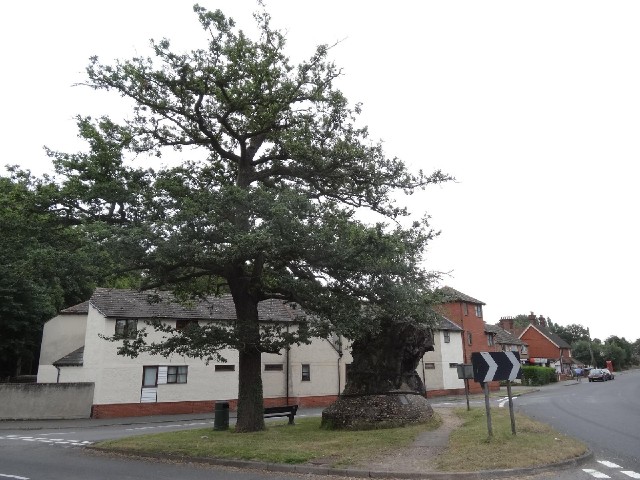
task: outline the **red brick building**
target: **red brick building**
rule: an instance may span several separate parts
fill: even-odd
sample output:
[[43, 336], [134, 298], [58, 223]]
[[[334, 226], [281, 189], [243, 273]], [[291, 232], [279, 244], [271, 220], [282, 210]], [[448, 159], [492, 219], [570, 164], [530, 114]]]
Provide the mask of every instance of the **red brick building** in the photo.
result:
[[531, 322], [518, 337], [528, 344], [529, 363], [542, 364], [550, 366], [556, 364], [562, 374], [566, 375], [570, 375], [571, 371], [571, 365], [575, 362], [571, 357], [571, 346], [563, 339], [549, 330], [546, 325], [546, 321], [544, 317], [536, 318], [533, 316]]
[[[471, 354], [475, 352], [488, 352], [501, 351], [501, 347], [495, 342], [495, 336], [493, 332], [487, 333], [482, 310], [485, 303], [450, 287], [446, 286], [439, 289], [438, 293], [442, 296], [442, 304], [438, 306], [442, 314], [457, 325], [463, 330], [463, 353], [464, 363], [471, 364]], [[482, 390], [480, 384], [470, 380], [469, 385], [471, 392], [478, 392]], [[490, 389], [495, 390], [499, 389], [499, 382], [490, 382]]]

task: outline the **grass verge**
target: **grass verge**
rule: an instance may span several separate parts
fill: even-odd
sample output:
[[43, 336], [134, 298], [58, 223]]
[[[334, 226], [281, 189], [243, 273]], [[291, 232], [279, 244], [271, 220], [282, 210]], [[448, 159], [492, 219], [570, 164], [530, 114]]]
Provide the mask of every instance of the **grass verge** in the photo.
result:
[[436, 465], [439, 470], [448, 471], [472, 471], [528, 467], [553, 463], [577, 457], [587, 452], [587, 447], [579, 441], [558, 432], [548, 425], [538, 422], [520, 414], [516, 414], [516, 435], [512, 436], [509, 409], [491, 409], [493, 437], [488, 436], [485, 408], [468, 410], [457, 408], [456, 413], [465, 420], [463, 426], [452, 433], [447, 451], [437, 458]]
[[335, 431], [320, 429], [320, 418], [296, 419], [296, 425], [269, 423], [267, 429], [261, 432], [237, 434], [232, 431], [215, 431], [211, 429], [201, 429], [132, 437], [102, 442], [96, 445], [99, 449], [115, 449], [132, 453], [168, 454], [189, 457], [229, 458], [291, 464], [314, 462], [337, 466], [351, 465], [376, 455], [383, 454], [409, 445], [419, 433], [437, 428], [441, 422], [435, 417], [430, 423], [400, 428], [359, 431]]
[[181, 456], [187, 459], [196, 457], [249, 460], [290, 464], [311, 463], [334, 467], [344, 467], [367, 464], [367, 460], [380, 458], [390, 454], [400, 458], [403, 453], [417, 455], [440, 471], [472, 471], [526, 467], [548, 464], [577, 457], [587, 452], [587, 447], [579, 441], [561, 434], [550, 427], [522, 415], [516, 414], [517, 435], [512, 436], [508, 409], [492, 409], [493, 438], [488, 438], [485, 411], [481, 409], [459, 409], [455, 411], [464, 421], [464, 425], [452, 432], [448, 449], [431, 460], [415, 449], [406, 449], [420, 433], [438, 428], [441, 422], [438, 416], [431, 423], [400, 428], [359, 431], [335, 431], [320, 429], [320, 418], [298, 418], [294, 426], [287, 425], [285, 420], [281, 423], [268, 423], [267, 431], [237, 434], [231, 430], [220, 432], [210, 428], [132, 437], [99, 443], [95, 446], [101, 449], [123, 451], [134, 455], [138, 453]]

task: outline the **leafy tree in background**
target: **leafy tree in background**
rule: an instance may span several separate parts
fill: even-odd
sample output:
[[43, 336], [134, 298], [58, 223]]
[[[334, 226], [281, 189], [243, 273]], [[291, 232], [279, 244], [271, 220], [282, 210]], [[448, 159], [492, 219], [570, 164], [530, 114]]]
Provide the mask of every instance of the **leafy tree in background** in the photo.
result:
[[56, 215], [47, 210], [49, 203], [49, 192], [27, 172], [21, 172], [12, 167], [10, 176], [0, 176], [0, 232], [0, 315], [0, 376], [4, 377], [33, 372], [36, 365], [43, 323], [54, 315], [62, 308], [86, 300], [92, 289], [96, 273], [91, 260], [96, 258], [93, 246], [88, 242], [80, 230], [69, 228], [60, 224]]
[[588, 329], [578, 324], [572, 324], [565, 326], [554, 324], [554, 326], [550, 328], [551, 331], [559, 336], [569, 344], [572, 345], [580, 340], [590, 340]]
[[[420, 267], [425, 246], [435, 235], [425, 220], [402, 226], [408, 210], [394, 203], [393, 196], [447, 180], [441, 172], [410, 174], [401, 160], [386, 157], [380, 143], [369, 140], [367, 129], [355, 126], [360, 107], [351, 107], [334, 83], [341, 73], [327, 58], [328, 46], [319, 46], [309, 59], [293, 66], [284, 53], [285, 37], [271, 26], [267, 13], [255, 14], [261, 38], [252, 41], [219, 11], [211, 12], [197, 6], [193, 7], [209, 40], [206, 48], [184, 53], [173, 53], [169, 41], [152, 42], [154, 58], [138, 57], [110, 65], [93, 58], [88, 68], [88, 85], [94, 89], [114, 91], [134, 103], [132, 119], [122, 128], [105, 119], [81, 123], [81, 134], [91, 142], [89, 154], [67, 155], [51, 151], [62, 179], [56, 213], [70, 222], [91, 225], [91, 232], [120, 251], [132, 270], [144, 272], [143, 288], [168, 288], [182, 298], [203, 295], [223, 289], [232, 293], [238, 321], [228, 329], [213, 325], [173, 333], [169, 341], [146, 345], [143, 331], [136, 340], [124, 343], [120, 353], [134, 355], [144, 351], [166, 355], [176, 351], [201, 358], [219, 358], [220, 348], [233, 348], [239, 351], [239, 386], [237, 432], [264, 429], [261, 371], [261, 352], [276, 352], [292, 342], [308, 341], [310, 334], [325, 335], [329, 329], [353, 339], [400, 321], [429, 326], [428, 308], [434, 275]], [[288, 332], [263, 328], [258, 324], [257, 302], [271, 298], [297, 302], [316, 319], [308, 331]], [[183, 153], [186, 158], [179, 166], [142, 171], [126, 167], [122, 156], [128, 152], [161, 156], [168, 149]], [[360, 210], [372, 212], [380, 221], [372, 225], [359, 220]]]

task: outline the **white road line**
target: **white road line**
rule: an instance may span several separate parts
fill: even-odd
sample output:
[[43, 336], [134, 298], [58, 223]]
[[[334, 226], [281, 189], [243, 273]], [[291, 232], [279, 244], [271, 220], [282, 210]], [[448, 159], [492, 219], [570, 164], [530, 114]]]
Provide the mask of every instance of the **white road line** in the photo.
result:
[[605, 479], [611, 478], [611, 477], [607, 475], [596, 470], [590, 469], [583, 469], [583, 471], [591, 475], [596, 478], [600, 478]]
[[620, 472], [632, 478], [636, 479], [640, 479], [640, 474], [636, 472], [632, 471], [622, 471]]
[[601, 464], [610, 468], [622, 468], [622, 467], [614, 463], [608, 461], [602, 460], [597, 460], [597, 462]]
[[15, 475], [3, 474], [0, 473], [0, 477], [16, 479], [17, 480], [29, 480], [29, 478], [27, 477], [19, 476]]

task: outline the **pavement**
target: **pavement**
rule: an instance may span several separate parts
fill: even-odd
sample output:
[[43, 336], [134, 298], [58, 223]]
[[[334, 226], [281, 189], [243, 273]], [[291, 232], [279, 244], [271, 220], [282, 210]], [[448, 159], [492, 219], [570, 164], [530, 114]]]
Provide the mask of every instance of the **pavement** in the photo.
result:
[[[258, 469], [273, 472], [367, 478], [388, 478], [437, 479], [441, 480], [452, 479], [463, 480], [514, 477], [541, 473], [563, 468], [571, 468], [585, 463], [593, 458], [593, 453], [589, 451], [581, 457], [558, 463], [529, 468], [525, 468], [471, 472], [394, 472], [363, 469], [338, 469], [325, 466], [269, 464], [251, 461], [215, 459], [190, 459], [213, 465]], [[150, 425], [175, 422], [214, 421], [214, 412], [209, 413], [186, 414], [96, 419], [54, 419], [32, 420], [0, 420], [0, 431], [74, 429], [114, 426]], [[434, 408], [450, 408], [454, 406], [464, 406], [466, 402], [465, 394], [430, 398], [429, 401]], [[323, 408], [299, 408], [296, 417], [314, 417], [321, 416]], [[512, 385], [512, 397], [539, 391], [542, 387], [531, 387]], [[431, 441], [441, 446], [447, 444], [450, 432], [439, 434], [436, 430]], [[503, 399], [507, 397], [506, 387], [489, 395], [492, 400]], [[484, 402], [484, 394], [469, 394], [469, 401], [474, 404]], [[559, 382], [565, 387], [577, 384], [574, 380]], [[235, 417], [231, 411], [230, 425], [235, 424]], [[162, 458], [168, 458], [164, 454]]]

